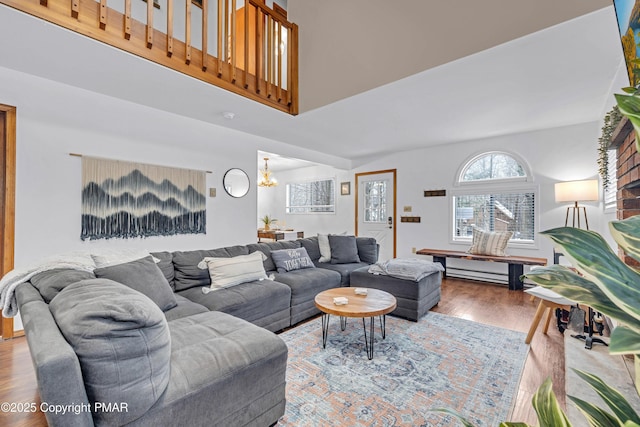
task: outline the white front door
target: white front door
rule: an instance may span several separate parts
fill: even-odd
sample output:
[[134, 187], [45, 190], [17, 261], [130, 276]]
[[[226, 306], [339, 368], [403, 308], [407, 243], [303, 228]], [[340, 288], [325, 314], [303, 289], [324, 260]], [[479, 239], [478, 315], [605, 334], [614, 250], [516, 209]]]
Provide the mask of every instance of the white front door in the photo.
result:
[[357, 196], [357, 236], [374, 237], [380, 246], [378, 261], [385, 261], [395, 257], [395, 182], [396, 170], [356, 174]]

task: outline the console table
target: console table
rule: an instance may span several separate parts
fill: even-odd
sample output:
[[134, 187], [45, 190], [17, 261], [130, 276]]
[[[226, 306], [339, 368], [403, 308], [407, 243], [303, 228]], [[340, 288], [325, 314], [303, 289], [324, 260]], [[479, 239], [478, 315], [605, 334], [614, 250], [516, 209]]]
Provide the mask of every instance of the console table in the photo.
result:
[[285, 235], [289, 233], [296, 233], [296, 238], [304, 238], [304, 231], [284, 230], [261, 230], [257, 230], [258, 242], [261, 242], [261, 239], [265, 238], [266, 239], [271, 239], [277, 241], [285, 239]]

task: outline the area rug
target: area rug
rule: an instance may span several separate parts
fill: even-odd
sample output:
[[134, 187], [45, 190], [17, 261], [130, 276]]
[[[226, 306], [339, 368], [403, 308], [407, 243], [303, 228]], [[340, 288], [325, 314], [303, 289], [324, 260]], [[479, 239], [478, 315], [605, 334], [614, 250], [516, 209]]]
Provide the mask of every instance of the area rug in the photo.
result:
[[430, 312], [416, 323], [390, 316], [386, 319], [386, 339], [382, 339], [377, 321], [373, 360], [368, 360], [364, 346], [362, 319], [349, 319], [345, 331], [341, 331], [339, 318], [331, 316], [326, 350], [322, 348], [321, 318], [318, 318], [280, 334], [290, 350], [287, 371], [286, 411], [278, 426], [456, 426], [456, 421], [451, 417], [428, 412], [430, 408], [445, 407], [457, 410], [477, 426], [496, 426], [507, 418], [510, 413], [529, 347], [523, 343], [526, 334]]

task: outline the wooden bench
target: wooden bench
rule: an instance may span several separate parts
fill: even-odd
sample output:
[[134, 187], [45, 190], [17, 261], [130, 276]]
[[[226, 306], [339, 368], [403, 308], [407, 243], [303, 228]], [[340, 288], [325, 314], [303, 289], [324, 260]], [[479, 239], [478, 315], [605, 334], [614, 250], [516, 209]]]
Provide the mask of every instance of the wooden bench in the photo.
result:
[[444, 268], [443, 277], [446, 277], [446, 258], [455, 258], [478, 261], [483, 261], [504, 263], [508, 263], [508, 282], [510, 290], [523, 290], [523, 283], [520, 278], [523, 273], [523, 265], [541, 265], [543, 266], [547, 264], [547, 259], [543, 258], [526, 257], [522, 256], [497, 256], [473, 254], [460, 251], [429, 249], [421, 249], [415, 253], [422, 255], [432, 256], [434, 262], [440, 262]]

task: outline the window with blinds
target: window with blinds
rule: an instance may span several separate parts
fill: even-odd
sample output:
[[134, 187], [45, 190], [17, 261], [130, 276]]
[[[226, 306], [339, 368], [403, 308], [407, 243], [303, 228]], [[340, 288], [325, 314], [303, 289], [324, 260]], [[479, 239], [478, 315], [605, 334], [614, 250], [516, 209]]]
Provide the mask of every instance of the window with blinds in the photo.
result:
[[335, 179], [325, 179], [319, 180], [286, 184], [286, 213], [293, 214], [324, 213], [335, 213]]
[[523, 183], [529, 181], [530, 175], [527, 171], [526, 164], [510, 154], [501, 152], [490, 152], [476, 156], [463, 166], [458, 176], [457, 188], [452, 195], [452, 241], [470, 242], [472, 238], [472, 231], [474, 227], [489, 231], [509, 231], [513, 233], [510, 243], [529, 245], [534, 244], [536, 233], [537, 211], [536, 207], [537, 193], [535, 185]]
[[607, 173], [608, 177], [608, 185], [604, 192], [604, 210], [615, 210], [617, 202], [617, 149], [613, 149], [609, 150], [608, 157]]

